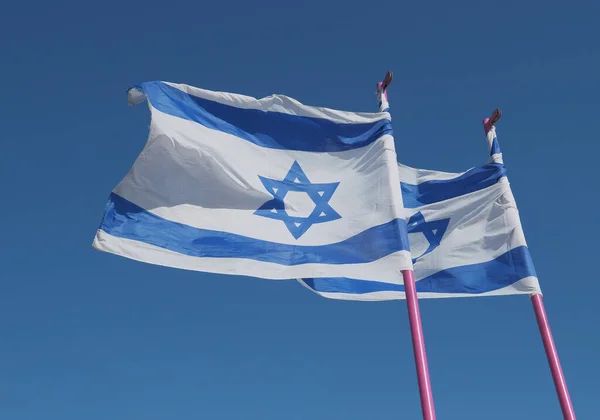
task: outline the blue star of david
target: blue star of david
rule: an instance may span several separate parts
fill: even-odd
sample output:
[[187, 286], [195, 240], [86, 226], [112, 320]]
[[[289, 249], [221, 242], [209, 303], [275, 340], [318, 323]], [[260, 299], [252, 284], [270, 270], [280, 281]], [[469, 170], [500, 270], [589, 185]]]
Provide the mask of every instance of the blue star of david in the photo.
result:
[[[296, 160], [292, 166], [283, 181], [258, 176], [265, 188], [273, 197], [253, 213], [257, 215], [282, 221], [296, 240], [300, 237], [314, 224], [327, 222], [342, 218], [328, 203], [340, 182], [312, 184]], [[309, 216], [305, 217], [290, 216], [285, 209], [285, 198], [288, 192], [305, 192], [316, 206]]]
[[431, 252], [439, 246], [448, 226], [450, 219], [441, 219], [427, 222], [421, 212], [417, 212], [408, 220], [407, 227], [408, 233], [423, 233], [426, 239], [430, 243], [426, 251], [418, 257], [413, 258], [413, 264], [425, 255]]

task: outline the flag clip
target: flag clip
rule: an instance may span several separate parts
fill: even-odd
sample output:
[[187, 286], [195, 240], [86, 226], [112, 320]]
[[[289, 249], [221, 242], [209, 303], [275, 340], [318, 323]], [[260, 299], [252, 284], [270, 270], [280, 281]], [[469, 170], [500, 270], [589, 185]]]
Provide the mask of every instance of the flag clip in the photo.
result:
[[493, 125], [497, 123], [500, 119], [502, 115], [501, 111], [499, 109], [495, 109], [489, 119], [489, 124]]
[[489, 118], [485, 118], [483, 121], [484, 128], [486, 133], [499, 121], [502, 115], [502, 113], [499, 109], [495, 109]]
[[388, 88], [392, 81], [393, 76], [392, 72], [388, 71], [385, 76], [383, 81], [377, 83], [377, 93], [378, 101], [380, 108], [380, 112], [385, 112], [389, 110], [389, 104], [387, 98], [387, 94], [386, 89]]
[[377, 83], [377, 87], [378, 91], [380, 90], [385, 93], [386, 89], [388, 88], [392, 81], [393, 77], [393, 73], [389, 71], [388, 71], [385, 76], [383, 82], [379, 82]]

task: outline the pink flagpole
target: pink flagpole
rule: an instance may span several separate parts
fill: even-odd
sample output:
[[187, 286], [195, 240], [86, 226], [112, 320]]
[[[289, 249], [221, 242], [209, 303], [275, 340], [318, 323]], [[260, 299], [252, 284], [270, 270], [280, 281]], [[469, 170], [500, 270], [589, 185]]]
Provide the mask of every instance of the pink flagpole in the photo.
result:
[[[420, 397], [423, 420], [436, 420], [431, 383], [428, 366], [423, 331], [418, 302], [414, 273], [412, 270], [402, 270], [406, 298], [412, 339], [413, 349], [415, 359]], [[384, 81], [377, 84], [377, 91], [380, 111], [387, 111], [389, 107], [386, 90], [392, 80], [392, 73], [388, 72], [385, 77]]]
[[[541, 294], [532, 294], [531, 299], [545, 350], [563, 415], [565, 420], [575, 420], [576, 418], [574, 410], [560, 362], [558, 354], [552, 334]], [[502, 163], [502, 156], [495, 134], [495, 129], [489, 134], [494, 125], [501, 118], [501, 112], [497, 109], [492, 113], [492, 117], [482, 120], [490, 149], [490, 154], [494, 162]]]
[[541, 294], [533, 294], [531, 299], [541, 336], [559, 400], [563, 415], [565, 420], [575, 420], [576, 418], [573, 405], [569, 394], [565, 378], [563, 373], [558, 354], [552, 334]]
[[403, 270], [403, 277], [410, 324], [415, 361], [416, 365], [422, 412], [424, 420], [436, 420], [431, 383], [428, 366], [424, 339], [415, 282], [414, 273], [412, 270]]

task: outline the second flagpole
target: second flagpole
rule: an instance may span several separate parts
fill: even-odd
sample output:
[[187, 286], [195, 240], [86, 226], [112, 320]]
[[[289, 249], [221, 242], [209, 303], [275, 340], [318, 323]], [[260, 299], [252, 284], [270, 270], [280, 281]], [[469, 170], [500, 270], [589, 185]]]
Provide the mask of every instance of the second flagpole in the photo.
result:
[[[531, 299], [539, 329], [556, 390], [564, 420], [575, 420], [576, 418], [573, 405], [571, 400], [554, 341], [543, 302], [543, 298], [541, 294], [532, 294]], [[483, 124], [487, 139], [491, 160], [496, 163], [503, 163], [502, 155], [498, 141], [495, 134], [495, 124], [500, 118], [502, 114], [497, 108], [492, 114], [490, 118], [484, 118]]]
[[[424, 420], [435, 420], [436, 418], [434, 403], [425, 345], [414, 274], [413, 270], [404, 270], [402, 272], [408, 311], [410, 328], [416, 367], [422, 414]], [[385, 77], [383, 82], [377, 83], [377, 91], [380, 110], [382, 112], [389, 111], [389, 106], [386, 90], [392, 79], [392, 73], [388, 72]]]

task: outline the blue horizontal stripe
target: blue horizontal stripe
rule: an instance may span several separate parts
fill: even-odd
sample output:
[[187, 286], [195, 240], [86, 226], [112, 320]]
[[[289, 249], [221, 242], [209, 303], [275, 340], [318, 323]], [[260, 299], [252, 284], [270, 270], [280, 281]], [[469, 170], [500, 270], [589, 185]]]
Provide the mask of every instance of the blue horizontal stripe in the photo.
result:
[[221, 131], [267, 148], [315, 152], [336, 152], [355, 149], [368, 145], [385, 134], [392, 134], [392, 126], [390, 121], [386, 119], [371, 123], [349, 124], [340, 124], [327, 119], [298, 116], [277, 112], [240, 108], [193, 96], [162, 82], [146, 82], [137, 88], [143, 91], [154, 108], [164, 113], [198, 123], [208, 128]]
[[498, 182], [500, 178], [506, 175], [506, 170], [504, 165], [496, 163], [490, 163], [480, 167], [474, 168], [455, 178], [447, 180], [434, 180], [428, 181], [415, 185], [402, 182], [401, 186], [404, 208], [415, 208], [453, 198], [484, 189]]
[[499, 143], [497, 139], [498, 138], [494, 138], [492, 142], [491, 150], [490, 151], [490, 155], [492, 155], [501, 153]]
[[[416, 282], [417, 292], [446, 293], [478, 294], [501, 289], [529, 276], [537, 276], [528, 248], [524, 245], [511, 250], [491, 261], [482, 263], [455, 267], [440, 271]], [[374, 281], [367, 281], [344, 278], [318, 278], [314, 279], [303, 279], [306, 284], [317, 292], [328, 293], [363, 294], [377, 292], [405, 292], [404, 286]]]
[[109, 199], [100, 229], [110, 235], [142, 242], [189, 256], [213, 258], [238, 258], [255, 260], [289, 266], [312, 263], [321, 264], [356, 264], [372, 262], [395, 252], [409, 249], [405, 220], [398, 219], [369, 229], [341, 242], [326, 245], [310, 246], [283, 244], [261, 240], [227, 232], [201, 229], [164, 219], [113, 193]]

